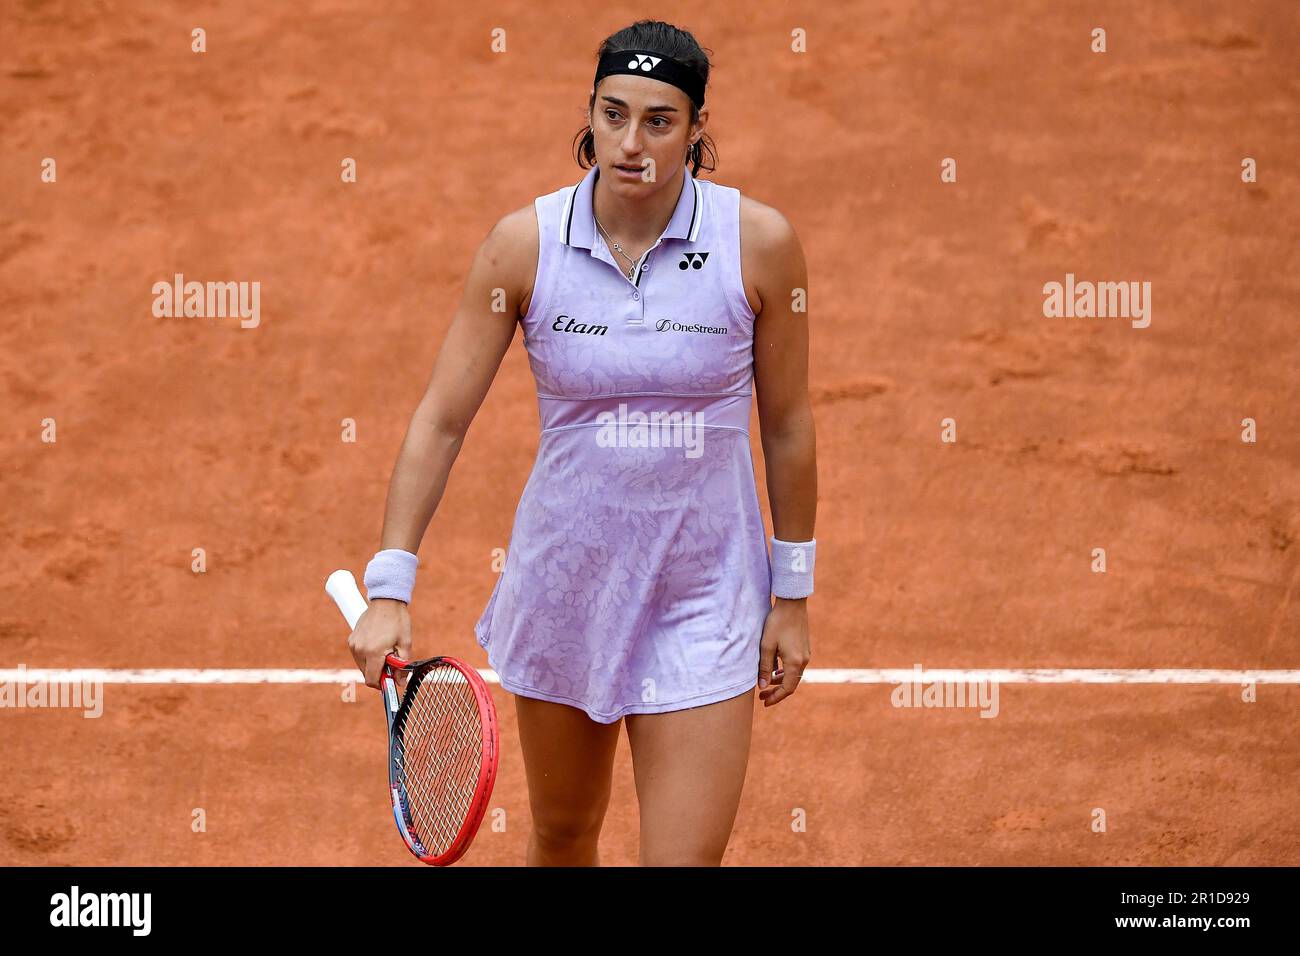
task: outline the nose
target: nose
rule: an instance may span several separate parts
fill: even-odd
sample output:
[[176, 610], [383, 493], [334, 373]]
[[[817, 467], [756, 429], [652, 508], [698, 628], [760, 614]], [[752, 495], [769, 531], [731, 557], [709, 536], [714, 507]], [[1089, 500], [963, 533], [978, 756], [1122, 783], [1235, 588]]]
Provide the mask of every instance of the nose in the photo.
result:
[[620, 148], [625, 156], [630, 157], [627, 162], [635, 162], [635, 158], [640, 154], [640, 145], [635, 124], [630, 124], [620, 144]]

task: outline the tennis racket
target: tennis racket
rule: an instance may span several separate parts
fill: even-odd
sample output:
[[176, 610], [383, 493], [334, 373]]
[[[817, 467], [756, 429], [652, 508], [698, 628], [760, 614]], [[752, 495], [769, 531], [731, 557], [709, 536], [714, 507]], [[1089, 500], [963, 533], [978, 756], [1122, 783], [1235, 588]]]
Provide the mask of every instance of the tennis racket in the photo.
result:
[[[448, 656], [407, 662], [389, 653], [379, 682], [388, 726], [389, 754], [389, 793], [397, 827], [410, 852], [423, 862], [440, 867], [454, 863], [464, 854], [477, 833], [490, 797], [498, 767], [498, 733], [495, 709], [487, 687], [475, 668]], [[325, 587], [353, 629], [367, 606], [350, 571], [338, 570], [328, 577]], [[404, 688], [398, 688], [398, 674], [406, 676]]]

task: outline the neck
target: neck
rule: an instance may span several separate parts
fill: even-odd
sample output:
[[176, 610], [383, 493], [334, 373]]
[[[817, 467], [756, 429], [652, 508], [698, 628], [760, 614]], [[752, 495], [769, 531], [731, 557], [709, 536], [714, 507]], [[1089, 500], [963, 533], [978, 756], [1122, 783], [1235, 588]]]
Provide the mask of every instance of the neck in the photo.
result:
[[604, 174], [598, 174], [593, 191], [593, 208], [595, 217], [603, 228], [624, 245], [651, 246], [661, 235], [671, 219], [679, 199], [684, 177], [684, 165], [662, 187], [635, 198], [616, 194]]

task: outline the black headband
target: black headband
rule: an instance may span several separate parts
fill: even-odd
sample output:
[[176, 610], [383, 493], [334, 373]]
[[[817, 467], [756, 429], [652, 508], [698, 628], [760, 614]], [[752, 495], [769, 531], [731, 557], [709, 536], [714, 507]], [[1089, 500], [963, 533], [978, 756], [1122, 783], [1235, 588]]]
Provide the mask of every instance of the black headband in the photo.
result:
[[645, 76], [673, 85], [685, 92], [698, 109], [703, 106], [705, 82], [697, 72], [679, 61], [654, 52], [631, 50], [607, 51], [601, 56], [597, 66], [593, 88], [607, 75], [618, 74]]

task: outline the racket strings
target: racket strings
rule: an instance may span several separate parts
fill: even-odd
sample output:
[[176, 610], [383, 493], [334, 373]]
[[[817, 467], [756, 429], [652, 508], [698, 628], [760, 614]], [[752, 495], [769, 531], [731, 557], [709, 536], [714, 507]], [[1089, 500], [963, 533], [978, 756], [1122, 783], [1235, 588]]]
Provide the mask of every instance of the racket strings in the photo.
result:
[[482, 758], [482, 727], [477, 698], [466, 677], [454, 667], [434, 664], [409, 676], [395, 735], [398, 777], [412, 834], [429, 851], [438, 855], [451, 846], [468, 815], [480, 775]]
[[[481, 753], [481, 733], [475, 700], [468, 700], [443, 709], [426, 706], [413, 707], [403, 729], [402, 766], [401, 776], [415, 833], [425, 846], [440, 853], [451, 845], [469, 811], [478, 778]], [[416, 698], [417, 705], [423, 696], [432, 694], [432, 687]]]

